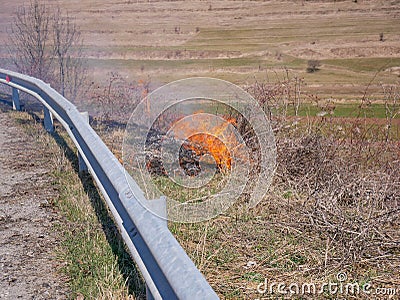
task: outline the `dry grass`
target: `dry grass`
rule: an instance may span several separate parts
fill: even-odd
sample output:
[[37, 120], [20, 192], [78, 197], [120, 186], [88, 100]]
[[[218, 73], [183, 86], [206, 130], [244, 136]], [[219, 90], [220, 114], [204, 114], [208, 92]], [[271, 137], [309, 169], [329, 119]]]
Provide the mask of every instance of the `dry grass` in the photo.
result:
[[[247, 87], [262, 106], [270, 118], [276, 137], [278, 156], [278, 165], [274, 181], [266, 198], [253, 209], [248, 209], [245, 203], [245, 197], [223, 215], [206, 222], [191, 224], [170, 223], [169, 228], [220, 296], [227, 299], [242, 299], [261, 297], [256, 288], [266, 278], [275, 282], [323, 284], [330, 281], [337, 282], [336, 275], [340, 272], [346, 272], [349, 282], [357, 283], [362, 286], [369, 282], [373, 287], [397, 287], [400, 283], [397, 271], [399, 267], [400, 215], [399, 207], [400, 189], [399, 118], [400, 110], [399, 85], [385, 86], [385, 100], [378, 109], [381, 119], [372, 119], [367, 116], [378, 107], [372, 105], [367, 88], [361, 102], [352, 104], [355, 116], [348, 118], [335, 117], [336, 104], [334, 100], [315, 99], [315, 108], [327, 114], [323, 116], [296, 116], [296, 105], [302, 111], [312, 97], [303, 91], [304, 81], [288, 73], [279, 83], [269, 82], [258, 82]], [[102, 131], [103, 138], [120, 155], [117, 145], [122, 145], [122, 129]], [[164, 184], [167, 193], [184, 199], [190, 197], [189, 193]], [[334, 298], [333, 294], [325, 293], [320, 298]], [[349, 295], [352, 300], [366, 295]], [[157, 182], [162, 184], [167, 181], [160, 177]], [[280, 294], [265, 295], [272, 298]]]
[[60, 266], [60, 270], [67, 279], [67, 283], [71, 291], [70, 298], [101, 299], [144, 299], [144, 284], [135, 266], [113, 221], [105, 203], [90, 176], [86, 174], [78, 174], [78, 167], [75, 147], [65, 131], [58, 124], [56, 132], [51, 135], [46, 133], [41, 124], [37, 122], [36, 116], [25, 113], [16, 113], [15, 117], [27, 133], [31, 135], [51, 153], [50, 158], [53, 169], [51, 173], [54, 180], [54, 187], [60, 195], [50, 203], [61, 216], [62, 220], [55, 229], [60, 237], [60, 245], [55, 255]]
[[[397, 271], [399, 267], [400, 215], [399, 207], [400, 191], [400, 165], [399, 140], [389, 133], [388, 123], [377, 125], [370, 122], [360, 114], [349, 126], [332, 121], [332, 117], [300, 118], [287, 117], [283, 99], [288, 99], [282, 91], [265, 95], [266, 90], [255, 88], [257, 98], [276, 112], [271, 117], [275, 129], [278, 154], [278, 166], [275, 179], [267, 197], [254, 209], [247, 209], [245, 205], [238, 204], [227, 213], [206, 223], [196, 224], [170, 224], [171, 229], [219, 294], [228, 299], [261, 297], [256, 288], [266, 278], [275, 282], [318, 283], [333, 281], [339, 272], [346, 272], [349, 282], [357, 282], [361, 286], [367, 282], [376, 287], [397, 287], [400, 283]], [[398, 92], [393, 99], [397, 113], [399, 97]], [[293, 88], [298, 81], [291, 81]], [[326, 293], [323, 297], [335, 297]], [[294, 87], [289, 93], [293, 96]], [[282, 106], [277, 109], [278, 102]]]

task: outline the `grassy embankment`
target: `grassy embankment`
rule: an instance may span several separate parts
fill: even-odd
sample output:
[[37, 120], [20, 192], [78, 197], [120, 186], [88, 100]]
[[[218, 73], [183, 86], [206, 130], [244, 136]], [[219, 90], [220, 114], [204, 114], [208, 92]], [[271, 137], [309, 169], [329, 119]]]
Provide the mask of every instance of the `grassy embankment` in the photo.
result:
[[[53, 178], [53, 185], [60, 195], [50, 203], [61, 217], [61, 221], [53, 228], [59, 236], [59, 246], [53, 257], [61, 267], [58, 271], [65, 275], [68, 279], [67, 283], [72, 292], [70, 297], [74, 299], [81, 295], [86, 299], [126, 299], [133, 296], [140, 299], [144, 297], [144, 286], [133, 262], [127, 251], [103, 199], [90, 176], [86, 174], [79, 174], [75, 147], [65, 131], [58, 124], [55, 134], [48, 134], [40, 123], [28, 113], [22, 112], [9, 112], [26, 132], [34, 137], [48, 154], [53, 168], [50, 173]], [[40, 147], [37, 151], [42, 151]]]

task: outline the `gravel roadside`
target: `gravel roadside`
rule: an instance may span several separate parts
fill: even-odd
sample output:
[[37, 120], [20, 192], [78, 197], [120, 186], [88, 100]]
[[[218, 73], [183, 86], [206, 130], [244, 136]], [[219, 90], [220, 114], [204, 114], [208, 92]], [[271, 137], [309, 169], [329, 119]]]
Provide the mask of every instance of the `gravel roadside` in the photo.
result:
[[52, 169], [48, 158], [51, 153], [44, 145], [40, 145], [33, 135], [25, 131], [9, 113], [9, 108], [0, 103], [0, 259], [0, 299], [65, 299], [69, 296], [66, 286], [66, 279], [57, 273], [58, 264], [53, 255], [58, 244], [57, 235], [53, 228], [60, 218], [53, 209], [51, 203], [57, 196], [57, 192], [52, 186], [52, 179], [47, 173]]

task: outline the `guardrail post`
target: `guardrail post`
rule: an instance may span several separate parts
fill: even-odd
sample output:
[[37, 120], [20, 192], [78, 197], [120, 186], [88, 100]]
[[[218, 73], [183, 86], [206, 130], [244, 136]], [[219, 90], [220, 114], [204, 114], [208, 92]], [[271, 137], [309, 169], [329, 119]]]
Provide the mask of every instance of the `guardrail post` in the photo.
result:
[[[87, 172], [88, 170], [88, 168], [81, 154], [78, 149], [78, 160], [79, 172]], [[88, 112], [82, 112], [80, 113], [82, 117], [85, 121], [85, 122], [89, 124], [89, 116]]]
[[44, 126], [47, 132], [54, 132], [53, 118], [52, 114], [46, 106], [43, 106], [44, 114]]
[[20, 99], [19, 94], [19, 90], [17, 88], [13, 87], [12, 88], [12, 95], [13, 109], [19, 111], [21, 110]]

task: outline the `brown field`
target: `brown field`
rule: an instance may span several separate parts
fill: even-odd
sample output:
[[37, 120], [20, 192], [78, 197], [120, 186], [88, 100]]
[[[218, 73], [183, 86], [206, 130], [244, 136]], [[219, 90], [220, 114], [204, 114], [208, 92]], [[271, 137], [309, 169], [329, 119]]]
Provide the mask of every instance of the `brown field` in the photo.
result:
[[[157, 85], [177, 79], [195, 76], [207, 76], [225, 79], [241, 85], [258, 80], [277, 80], [285, 67], [293, 76], [304, 77], [307, 83], [306, 92], [317, 94], [321, 97], [330, 97], [340, 100], [358, 100], [369, 83], [372, 100], [382, 98], [380, 83], [393, 83], [400, 79], [400, 1], [305, 1], [301, 0], [285, 1], [129, 1], [73, 1], [59, 2], [76, 20], [82, 30], [85, 50], [82, 59], [86, 61], [94, 78], [104, 80], [108, 71], [119, 71], [130, 80], [149, 77]], [[16, 7], [25, 1], [18, 0], [2, 4], [0, 12], [0, 40], [6, 40], [6, 32]], [[307, 60], [320, 60], [322, 64], [318, 72], [306, 73]], [[3, 57], [6, 56], [4, 46], [0, 48]], [[379, 40], [379, 34], [383, 32], [383, 41]]]

